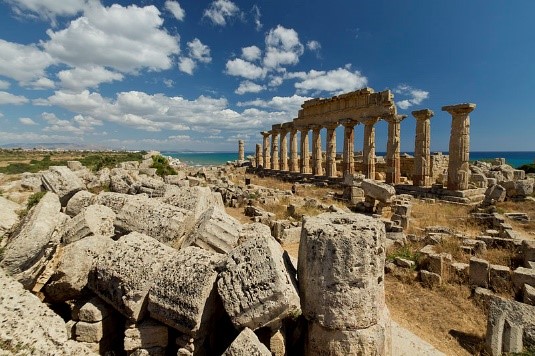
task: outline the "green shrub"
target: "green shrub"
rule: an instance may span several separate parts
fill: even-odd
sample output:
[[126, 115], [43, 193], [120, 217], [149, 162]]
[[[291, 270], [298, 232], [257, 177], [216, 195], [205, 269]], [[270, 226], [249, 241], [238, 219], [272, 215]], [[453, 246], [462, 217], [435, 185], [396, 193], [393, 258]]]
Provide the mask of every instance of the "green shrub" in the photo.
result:
[[46, 191], [42, 192], [38, 192], [31, 195], [28, 199], [27, 205], [27, 209], [28, 211], [34, 206], [39, 203], [39, 202], [46, 193]]
[[533, 164], [528, 164], [520, 166], [518, 169], [523, 170], [527, 173], [535, 173], [535, 163]]
[[172, 175], [176, 174], [176, 172], [169, 164], [169, 160], [161, 155], [156, 155], [158, 156], [152, 156], [153, 163], [151, 166], [152, 168], [156, 168], [156, 174], [163, 177], [163, 176], [168, 175]]

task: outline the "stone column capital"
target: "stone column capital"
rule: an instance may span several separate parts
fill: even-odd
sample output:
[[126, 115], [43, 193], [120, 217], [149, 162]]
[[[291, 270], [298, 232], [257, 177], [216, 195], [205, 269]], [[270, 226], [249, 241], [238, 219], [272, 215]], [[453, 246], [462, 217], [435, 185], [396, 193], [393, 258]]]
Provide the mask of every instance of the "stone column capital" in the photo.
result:
[[271, 136], [271, 132], [269, 131], [262, 131], [261, 134], [262, 134], [264, 138], [266, 138], [270, 136]]
[[423, 110], [412, 111], [411, 113], [416, 119], [417, 120], [426, 120], [430, 119], [434, 116], [434, 112], [432, 110], [428, 109], [421, 109]]
[[366, 118], [361, 118], [360, 117], [359, 122], [365, 125], [366, 126], [372, 126], [376, 124], [379, 120], [381, 118], [377, 117], [368, 117]]
[[461, 104], [451, 105], [442, 107], [442, 111], [446, 111], [450, 113], [452, 116], [457, 115], [466, 115], [473, 111], [476, 108], [476, 104], [472, 103], [463, 103]]
[[314, 131], [318, 131], [322, 129], [322, 125], [316, 124], [312, 125], [310, 125], [309, 128]]
[[383, 118], [386, 122], [393, 124], [395, 123], [399, 123], [405, 119], [408, 116], [406, 115], [392, 114], [394, 115], [390, 115]]

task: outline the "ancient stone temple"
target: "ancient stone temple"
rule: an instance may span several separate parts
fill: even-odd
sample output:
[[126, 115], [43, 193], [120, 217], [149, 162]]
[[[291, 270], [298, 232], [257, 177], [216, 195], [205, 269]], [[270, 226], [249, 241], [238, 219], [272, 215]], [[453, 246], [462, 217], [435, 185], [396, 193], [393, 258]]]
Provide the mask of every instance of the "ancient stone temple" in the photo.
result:
[[[356, 174], [357, 162], [360, 172], [368, 179], [385, 179], [386, 183], [396, 185], [401, 183], [402, 167], [405, 169], [403, 174], [413, 181], [414, 187], [429, 187], [434, 183], [440, 173], [433, 164], [435, 160], [430, 151], [430, 120], [434, 115], [433, 111], [424, 109], [411, 112], [416, 120], [414, 155], [408, 170], [400, 155], [400, 137], [401, 123], [407, 115], [398, 115], [392, 93], [388, 90], [376, 92], [369, 87], [329, 98], [307, 100], [302, 104], [297, 117], [288, 122], [272, 125], [271, 130], [262, 132], [263, 138], [262, 149], [257, 148], [256, 165], [275, 173], [293, 174], [303, 177], [321, 178], [331, 180]], [[447, 189], [452, 190], [467, 190], [471, 171], [468, 166], [469, 144], [469, 113], [475, 108], [475, 104], [459, 104], [441, 108], [452, 115], [452, 128], [449, 147], [450, 155], [447, 171]], [[381, 120], [388, 122], [388, 136], [385, 161], [380, 168], [387, 176], [376, 175], [377, 166], [375, 136], [375, 125]], [[355, 129], [356, 125], [363, 125], [362, 158], [355, 161]], [[337, 140], [336, 129], [343, 125], [343, 151], [341, 162], [337, 162]], [[325, 150], [324, 152], [321, 131], [325, 130]], [[301, 138], [298, 142], [298, 132]]]

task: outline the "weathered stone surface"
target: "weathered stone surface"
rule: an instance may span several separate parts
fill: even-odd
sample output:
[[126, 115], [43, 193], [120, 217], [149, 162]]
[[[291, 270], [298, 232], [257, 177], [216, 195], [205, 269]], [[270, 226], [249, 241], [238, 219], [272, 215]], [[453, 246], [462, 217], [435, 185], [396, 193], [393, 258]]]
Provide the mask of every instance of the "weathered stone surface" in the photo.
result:
[[219, 253], [227, 253], [237, 245], [240, 233], [243, 225], [236, 219], [229, 215], [221, 207], [212, 207], [207, 210], [201, 215], [192, 231], [184, 241], [181, 247], [186, 247], [192, 245], [200, 247], [206, 250], [213, 251]]
[[111, 307], [98, 297], [93, 297], [88, 301], [80, 306], [77, 310], [73, 312], [76, 316], [79, 321], [87, 322], [92, 323], [101, 321], [108, 317], [112, 312]]
[[531, 286], [527, 284], [524, 284], [523, 291], [523, 302], [530, 305], [535, 306], [535, 287]]
[[88, 236], [94, 235], [98, 235], [106, 237], [112, 237], [114, 234], [114, 224], [116, 216], [112, 209], [102, 205], [91, 205], [82, 209], [80, 213], [67, 222], [62, 229], [61, 236], [61, 240], [63, 244], [69, 244], [82, 239]]
[[299, 299], [296, 289], [296, 282], [287, 269], [287, 264], [283, 257], [283, 251], [280, 245], [270, 236], [250, 239], [229, 253], [224, 269], [220, 274], [218, 282], [218, 291], [226, 311], [234, 325], [238, 328], [247, 327], [254, 329], [276, 322], [290, 314], [299, 310]]
[[[131, 170], [127, 170], [122, 168], [115, 168], [110, 171], [110, 191], [114, 192], [126, 194], [130, 192], [133, 193], [132, 186], [139, 178], [136, 173]], [[120, 164], [125, 167], [128, 165]], [[133, 169], [137, 169], [137, 167]]]
[[535, 307], [526, 304], [495, 297], [490, 302], [487, 323], [487, 329], [485, 346], [488, 353], [493, 356], [502, 355], [502, 352], [513, 353], [523, 351], [523, 346], [535, 345]]
[[57, 194], [60, 200], [62, 206], [65, 206], [70, 198], [78, 191], [85, 189], [85, 186], [80, 178], [66, 166], [51, 166], [48, 171], [44, 172], [42, 176], [42, 181], [43, 185], [47, 190]]
[[162, 348], [166, 348], [168, 344], [168, 328], [160, 323], [151, 319], [147, 319], [139, 323], [130, 325], [125, 331], [124, 348], [127, 351], [132, 351], [138, 349], [148, 349], [156, 347]]
[[150, 237], [136, 232], [120, 237], [104, 254], [97, 257], [89, 277], [88, 286], [99, 296], [132, 321], [139, 321], [145, 313], [146, 299], [149, 289], [161, 267], [172, 255], [176, 251]]
[[535, 262], [535, 240], [523, 240], [522, 245], [522, 249], [523, 261], [524, 267], [530, 268], [530, 262]]
[[407, 329], [402, 327], [393, 320], [391, 324], [392, 330], [392, 355], [401, 356], [411, 356], [415, 355], [422, 356], [446, 356], [445, 354], [439, 351], [433, 346], [416, 335]]
[[73, 217], [80, 213], [82, 209], [91, 205], [94, 194], [91, 193], [85, 190], [81, 190], [72, 196], [69, 200], [66, 206], [65, 213], [71, 217]]
[[400, 267], [405, 268], [412, 268], [415, 266], [415, 262], [411, 260], [405, 259], [400, 257], [396, 257], [394, 261], [395, 264]]
[[469, 281], [470, 285], [476, 286], [484, 288], [488, 288], [489, 278], [490, 265], [488, 261], [478, 258], [473, 257], [470, 259], [469, 276]]
[[390, 203], [393, 196], [395, 196], [396, 192], [394, 187], [390, 185], [369, 179], [364, 179], [361, 184], [361, 187], [364, 191], [365, 195], [372, 198], [384, 203]]
[[2, 262], [0, 264], [8, 273], [12, 275], [27, 288], [31, 288], [34, 284], [37, 278], [44, 269], [47, 263], [52, 257], [60, 240], [58, 232], [59, 227], [67, 221], [68, 217], [60, 212], [61, 205], [58, 197], [55, 193], [47, 192], [37, 205], [31, 209], [31, 210], [21, 223], [6, 245]]
[[180, 250], [171, 257], [161, 268], [152, 285], [149, 295], [148, 309], [152, 318], [156, 319], [182, 332], [194, 337], [203, 337], [208, 331], [207, 327], [211, 324], [211, 319], [218, 306], [215, 284], [217, 277], [216, 265], [222, 260], [219, 255], [194, 246], [190, 246]]
[[111, 318], [108, 318], [101, 321], [95, 322], [86, 322], [80, 321], [76, 323], [75, 328], [75, 334], [76, 340], [81, 342], [96, 343], [100, 342], [103, 339], [105, 332], [110, 330], [110, 328], [113, 324]]
[[250, 329], [246, 327], [242, 331], [231, 344], [223, 354], [225, 356], [271, 356], [271, 352], [267, 348], [267, 347], [260, 342], [254, 332]]
[[197, 186], [195, 187], [187, 187], [181, 188], [175, 187], [167, 190], [165, 196], [161, 198], [163, 202], [180, 208], [189, 211], [193, 212], [195, 219], [199, 219], [202, 214], [211, 207], [218, 206], [224, 209], [224, 206], [214, 196], [209, 187], [203, 187]]
[[384, 349], [388, 348], [388, 344], [390, 325], [386, 325], [382, 323], [374, 324], [367, 328], [348, 330], [341, 330], [331, 329], [324, 327], [318, 322], [309, 322], [308, 337], [305, 352], [306, 355], [334, 355], [338, 356], [351, 355], [387, 355]]
[[22, 176], [20, 184], [22, 188], [30, 190], [34, 192], [38, 192], [43, 190], [42, 182], [42, 174], [40, 173], [32, 173], [26, 172], [22, 174]]
[[6, 275], [4, 271], [0, 269], [0, 318], [2, 326], [0, 330], [0, 343], [5, 354], [44, 355], [94, 355], [89, 350], [80, 345], [68, 340], [67, 329], [63, 320], [36, 297], [28, 291], [23, 289], [22, 285]]
[[80, 297], [84, 289], [87, 285], [89, 273], [96, 258], [107, 251], [114, 242], [111, 238], [102, 236], [89, 236], [84, 239], [77, 241], [66, 246], [60, 251], [61, 256], [60, 261], [58, 266], [46, 285], [44, 290], [48, 298], [55, 302], [71, 300]]
[[535, 269], [529, 268], [519, 267], [513, 271], [512, 276], [513, 285], [516, 292], [520, 291], [525, 283], [531, 286], [535, 287]]
[[385, 235], [384, 224], [377, 220], [360, 214], [327, 213], [312, 217], [307, 217], [304, 221], [299, 250], [298, 273], [300, 284], [300, 294], [303, 312], [307, 319], [316, 321], [323, 326], [333, 329], [360, 329], [367, 328], [377, 323], [379, 313], [384, 306], [384, 283]]
[[0, 237], [5, 232], [10, 229], [19, 221], [19, 217], [17, 211], [21, 210], [22, 206], [12, 201], [0, 196]]
[[97, 204], [106, 206], [112, 209], [115, 214], [119, 213], [128, 200], [133, 199], [137, 199], [140, 197], [135, 197], [127, 194], [111, 192], [103, 192], [93, 197], [91, 204]]
[[190, 232], [195, 222], [192, 213], [179, 208], [159, 201], [155, 199], [140, 196], [133, 199], [128, 199], [121, 210], [117, 215], [115, 226], [119, 229], [126, 232], [136, 231], [150, 236], [163, 243], [167, 243], [176, 247], [180, 246], [185, 235]]
[[485, 197], [484, 202], [487, 204], [504, 201], [506, 196], [506, 189], [500, 185], [496, 184], [497, 185], [490, 185], [485, 192]]
[[506, 190], [507, 197], [517, 197], [521, 198], [523, 197], [530, 196], [533, 192], [533, 188], [534, 184], [532, 179], [526, 179], [524, 180], [518, 180], [503, 182], [502, 184]]

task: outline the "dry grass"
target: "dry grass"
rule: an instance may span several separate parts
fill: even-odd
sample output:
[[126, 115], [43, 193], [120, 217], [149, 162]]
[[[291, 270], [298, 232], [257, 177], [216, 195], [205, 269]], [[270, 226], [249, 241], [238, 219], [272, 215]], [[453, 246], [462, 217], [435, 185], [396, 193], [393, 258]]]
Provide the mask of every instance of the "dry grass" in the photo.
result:
[[517, 202], [513, 201], [507, 201], [503, 202], [497, 203], [497, 208], [499, 213], [505, 213], [520, 212], [525, 213], [530, 217], [530, 221], [526, 223], [522, 223], [508, 218], [507, 222], [510, 223], [514, 230], [516, 230], [520, 232], [527, 237], [535, 238], [535, 201], [521, 201]]
[[[385, 281], [385, 289], [386, 301], [393, 319], [400, 324], [448, 355], [471, 355], [479, 353], [482, 348], [486, 326], [486, 319], [483, 310], [477, 306], [469, 299], [470, 293], [469, 288], [465, 286], [446, 285], [433, 290], [424, 288], [418, 283], [414, 282], [407, 284], [395, 277], [387, 275]], [[413, 276], [409, 275], [404, 279], [415, 281]]]
[[413, 200], [411, 217], [409, 227], [407, 233], [420, 235], [423, 230], [429, 226], [441, 226], [448, 227], [457, 232], [462, 233], [468, 236], [475, 236], [481, 233], [481, 228], [469, 218], [471, 207], [457, 204], [442, 203], [442, 202], [433, 204], [427, 203], [417, 200]]
[[461, 247], [462, 241], [458, 238], [454, 236], [449, 236], [442, 239], [438, 244], [434, 246], [434, 250], [438, 253], [446, 253], [451, 254], [454, 261], [459, 262], [468, 263], [471, 255], [463, 251]]

